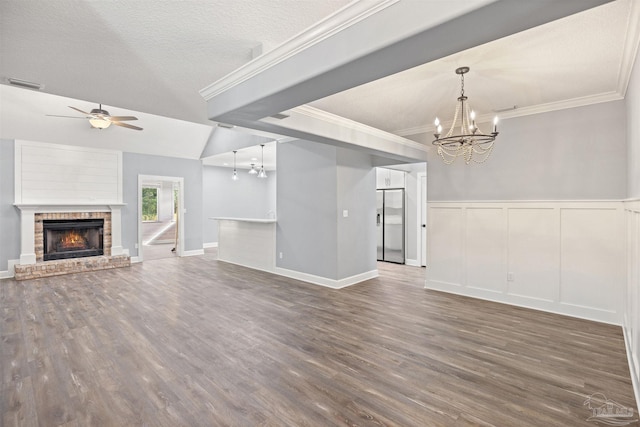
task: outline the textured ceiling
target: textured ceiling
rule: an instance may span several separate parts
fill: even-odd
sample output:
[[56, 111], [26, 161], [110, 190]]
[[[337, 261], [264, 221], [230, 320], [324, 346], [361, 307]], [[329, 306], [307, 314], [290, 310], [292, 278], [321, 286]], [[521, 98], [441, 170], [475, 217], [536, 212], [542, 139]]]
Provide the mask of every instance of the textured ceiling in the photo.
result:
[[265, 52], [269, 50], [347, 4], [349, 0], [302, 1], [298, 0], [121, 0], [99, 1], [65, 0], [0, 0], [0, 79], [13, 77], [45, 84], [45, 92], [183, 120], [207, 123], [205, 102], [199, 94], [199, 90], [252, 59], [252, 50], [261, 43]]

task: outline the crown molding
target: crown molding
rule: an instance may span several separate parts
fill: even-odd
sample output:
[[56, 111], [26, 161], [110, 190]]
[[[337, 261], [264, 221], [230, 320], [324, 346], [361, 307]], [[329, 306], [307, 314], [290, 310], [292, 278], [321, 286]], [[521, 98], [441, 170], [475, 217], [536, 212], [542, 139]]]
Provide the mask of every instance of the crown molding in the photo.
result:
[[[495, 115], [499, 117], [500, 120], [504, 119], [520, 117], [566, 109], [591, 105], [601, 103], [615, 101], [624, 99], [624, 95], [616, 91], [612, 91], [599, 94], [558, 101], [526, 107], [520, 107], [514, 110], [510, 110], [497, 114], [485, 114], [478, 116], [476, 120], [479, 123], [487, 123], [491, 121]], [[402, 136], [416, 135], [426, 133], [432, 133], [435, 129], [434, 124], [429, 124], [398, 130], [393, 133]], [[444, 129], [448, 129], [451, 125], [451, 121], [441, 123]]]
[[640, 44], [640, 1], [630, 1], [630, 5], [625, 42], [623, 49], [623, 53], [619, 72], [617, 89], [618, 93], [625, 97], [627, 89]]
[[386, 141], [428, 153], [430, 147], [403, 137], [399, 135], [392, 133], [358, 122], [346, 118], [305, 104], [286, 111], [288, 113], [299, 114], [346, 129], [352, 130], [358, 133], [369, 135], [377, 139]]
[[398, 2], [400, 0], [369, 0], [365, 2], [356, 1], [349, 4], [312, 26], [291, 38], [272, 50], [254, 59], [236, 70], [199, 91], [200, 95], [207, 101], [237, 85], [288, 59], [302, 51], [325, 40], [342, 31], [358, 23]]

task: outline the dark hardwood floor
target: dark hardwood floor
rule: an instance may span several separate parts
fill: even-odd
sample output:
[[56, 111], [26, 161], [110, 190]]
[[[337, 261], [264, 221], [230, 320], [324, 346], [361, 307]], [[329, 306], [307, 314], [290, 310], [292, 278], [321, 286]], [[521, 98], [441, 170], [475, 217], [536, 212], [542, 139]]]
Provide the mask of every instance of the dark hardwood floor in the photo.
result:
[[467, 426], [594, 426], [585, 420], [592, 414], [583, 404], [587, 396], [599, 391], [622, 405], [635, 407], [621, 330], [613, 326], [435, 292], [422, 289], [424, 269], [381, 263], [381, 277], [341, 290], [328, 289], [216, 261], [214, 250], [204, 256], [150, 261], [127, 268], [20, 282], [0, 280], [1, 390], [0, 404], [3, 426]]

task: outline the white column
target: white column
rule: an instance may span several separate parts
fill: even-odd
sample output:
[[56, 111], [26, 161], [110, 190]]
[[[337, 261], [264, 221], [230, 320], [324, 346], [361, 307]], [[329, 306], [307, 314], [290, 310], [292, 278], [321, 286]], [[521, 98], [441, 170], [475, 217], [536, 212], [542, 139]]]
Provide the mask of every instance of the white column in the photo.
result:
[[21, 246], [20, 263], [21, 265], [28, 264], [36, 264], [35, 243], [35, 209], [31, 208], [20, 208], [21, 212]]
[[114, 256], [123, 254], [122, 239], [121, 212], [121, 207], [123, 206], [110, 205], [111, 213], [111, 228], [112, 240], [111, 255]]

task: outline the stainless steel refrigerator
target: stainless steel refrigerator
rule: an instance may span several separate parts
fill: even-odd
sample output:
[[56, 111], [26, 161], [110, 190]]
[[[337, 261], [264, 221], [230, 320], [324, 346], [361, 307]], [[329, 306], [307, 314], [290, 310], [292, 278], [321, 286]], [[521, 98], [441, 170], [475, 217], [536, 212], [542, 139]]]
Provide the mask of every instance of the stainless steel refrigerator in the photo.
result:
[[384, 261], [405, 264], [405, 234], [404, 189], [389, 189], [387, 190], [377, 190], [376, 215], [377, 239], [377, 260]]

